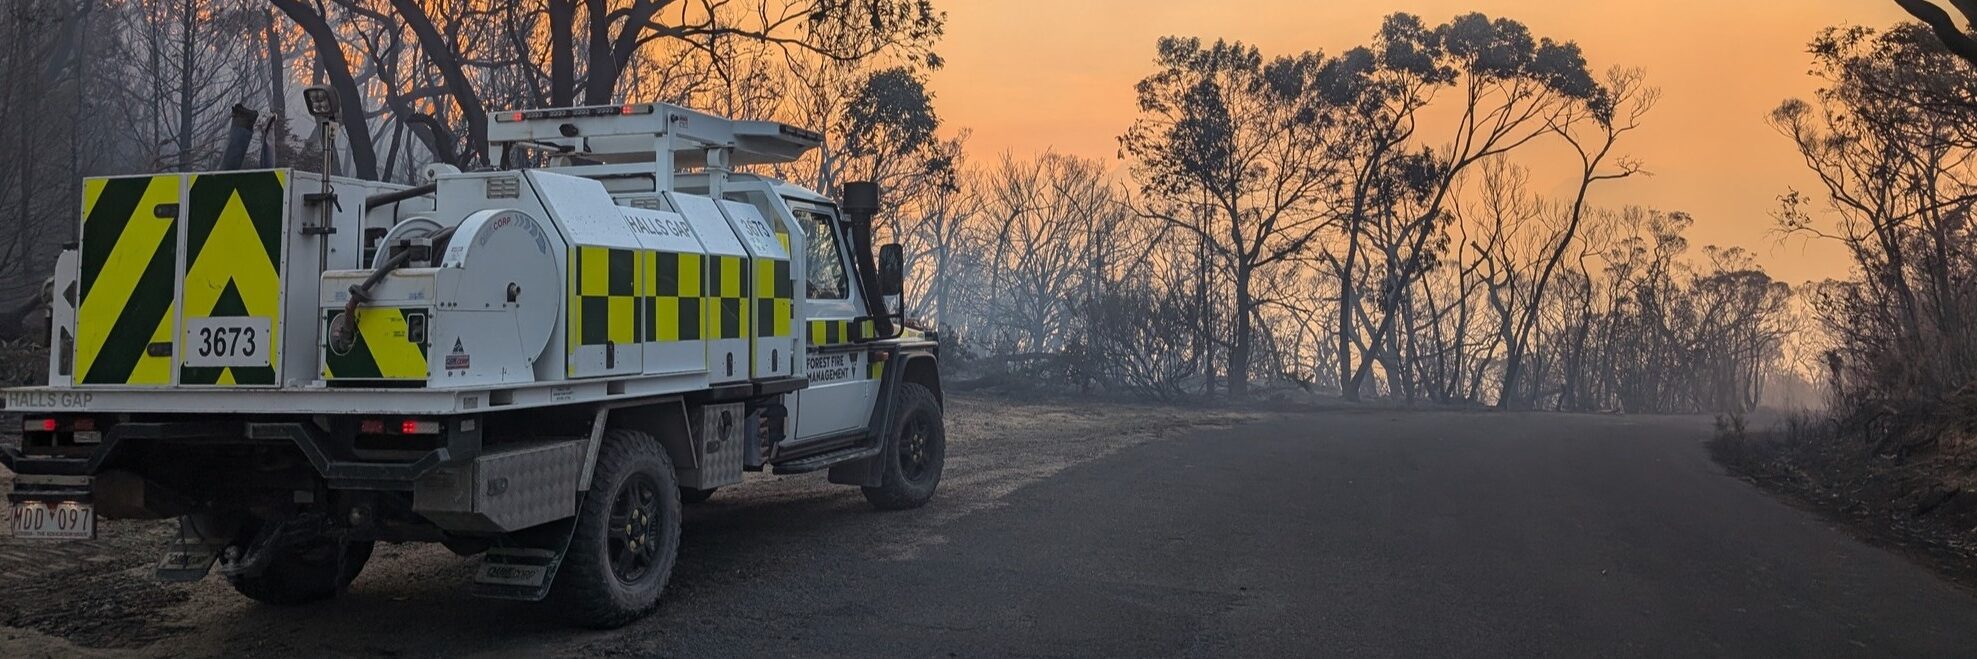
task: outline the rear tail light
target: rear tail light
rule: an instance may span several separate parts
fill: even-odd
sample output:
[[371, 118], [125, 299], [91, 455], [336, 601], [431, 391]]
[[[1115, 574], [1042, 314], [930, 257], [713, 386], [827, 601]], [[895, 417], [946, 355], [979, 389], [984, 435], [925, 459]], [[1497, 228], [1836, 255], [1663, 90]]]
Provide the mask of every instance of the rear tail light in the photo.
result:
[[52, 418], [47, 418], [43, 419], [26, 419], [23, 423], [23, 430], [26, 432], [53, 432], [57, 430], [58, 426], [58, 422]]
[[437, 435], [442, 433], [441, 421], [428, 419], [373, 419], [361, 419], [358, 424], [358, 435]]
[[71, 428], [76, 431], [93, 431], [97, 429], [96, 424], [93, 418], [81, 417], [72, 421]]

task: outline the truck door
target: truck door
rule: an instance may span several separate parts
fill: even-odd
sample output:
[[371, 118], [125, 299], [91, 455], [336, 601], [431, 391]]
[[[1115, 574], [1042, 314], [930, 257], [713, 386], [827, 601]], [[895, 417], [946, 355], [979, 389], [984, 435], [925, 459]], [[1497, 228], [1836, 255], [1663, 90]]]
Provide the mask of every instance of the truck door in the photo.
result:
[[865, 347], [852, 341], [854, 322], [864, 314], [845, 239], [833, 209], [791, 201], [790, 206], [798, 227], [805, 233], [806, 313], [808, 388], [797, 393], [795, 439], [800, 442], [864, 427], [868, 423], [876, 388]]
[[85, 180], [80, 247], [80, 297], [76, 312], [75, 379], [77, 385], [168, 386], [174, 383], [174, 342], [177, 335], [178, 297], [177, 273], [185, 177], [174, 174], [94, 178]]

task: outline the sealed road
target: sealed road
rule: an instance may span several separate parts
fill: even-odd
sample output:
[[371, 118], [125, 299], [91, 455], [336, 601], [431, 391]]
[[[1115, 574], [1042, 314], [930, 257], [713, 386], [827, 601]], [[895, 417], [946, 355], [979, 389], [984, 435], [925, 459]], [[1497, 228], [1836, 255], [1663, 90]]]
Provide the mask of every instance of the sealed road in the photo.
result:
[[[712, 620], [689, 635], [666, 634], [668, 616], [606, 644], [612, 649], [650, 647], [687, 654], [817, 652], [842, 655], [1311, 656], [1341, 654], [1430, 656], [1637, 655], [1678, 656], [1953, 656], [1977, 648], [1977, 599], [1896, 556], [1863, 544], [1723, 473], [1703, 450], [1708, 431], [1700, 421], [1519, 415], [1398, 415], [1357, 413], [1298, 418], [1144, 445], [1065, 471], [941, 531], [945, 541], [893, 561], [821, 562], [811, 574], [737, 583], [704, 596]], [[720, 611], [748, 610], [744, 621], [722, 621]]]
[[143, 654], [526, 654], [930, 656], [1534, 656], [1944, 656], [1968, 654], [1977, 642], [1977, 597], [1724, 474], [1706, 455], [1707, 424], [1700, 420], [1542, 415], [1346, 412], [1311, 415], [1198, 415], [1147, 408], [1105, 408], [1089, 419], [1075, 406], [1016, 406], [966, 400], [958, 404], [949, 486], [929, 509], [906, 513], [870, 513], [856, 493], [805, 480], [754, 483], [690, 510], [678, 573], [660, 612], [621, 631], [577, 633], [540, 620], [536, 607], [468, 599], [461, 590], [471, 563], [428, 548], [387, 548], [345, 598], [304, 609], [270, 609], [241, 602], [214, 580], [168, 593], [142, 644], [74, 632], [74, 625], [6, 632], [23, 647], [74, 650], [64, 642]]

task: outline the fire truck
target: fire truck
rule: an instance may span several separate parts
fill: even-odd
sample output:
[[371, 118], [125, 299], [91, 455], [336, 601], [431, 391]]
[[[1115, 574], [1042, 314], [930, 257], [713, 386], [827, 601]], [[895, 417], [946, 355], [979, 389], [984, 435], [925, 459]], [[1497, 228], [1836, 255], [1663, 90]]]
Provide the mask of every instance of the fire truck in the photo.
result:
[[898, 245], [872, 246], [881, 193], [873, 183], [846, 183], [839, 199], [749, 171], [795, 161], [822, 142], [821, 134], [775, 122], [734, 120], [660, 102], [497, 113], [488, 130], [493, 168], [473, 172], [436, 164], [421, 185], [398, 185], [282, 168], [90, 178], [84, 185], [78, 240], [58, 258], [50, 312], [48, 386], [5, 390], [6, 411], [23, 415], [23, 444], [0, 455], [18, 477], [9, 499], [11, 532], [19, 539], [91, 539], [100, 519], [177, 519], [179, 531], [155, 569], [163, 580], [199, 580], [216, 570], [246, 597], [279, 606], [334, 597], [359, 574], [377, 542], [432, 542], [479, 561], [470, 590], [478, 596], [548, 602], [578, 625], [620, 626], [655, 607], [675, 562], [683, 505], [702, 501], [754, 471], [788, 475], [827, 471], [829, 482], [858, 487], [877, 509], [913, 509], [930, 501], [943, 475], [944, 442], [938, 340], [906, 326], [896, 309], [905, 274]]

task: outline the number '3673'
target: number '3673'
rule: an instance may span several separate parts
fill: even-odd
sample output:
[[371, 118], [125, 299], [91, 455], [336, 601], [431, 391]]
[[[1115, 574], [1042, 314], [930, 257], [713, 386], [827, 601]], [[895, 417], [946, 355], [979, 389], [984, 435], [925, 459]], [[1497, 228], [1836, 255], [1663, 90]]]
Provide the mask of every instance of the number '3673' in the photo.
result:
[[258, 352], [257, 333], [254, 327], [203, 327], [198, 329], [197, 352], [201, 357], [252, 356]]

